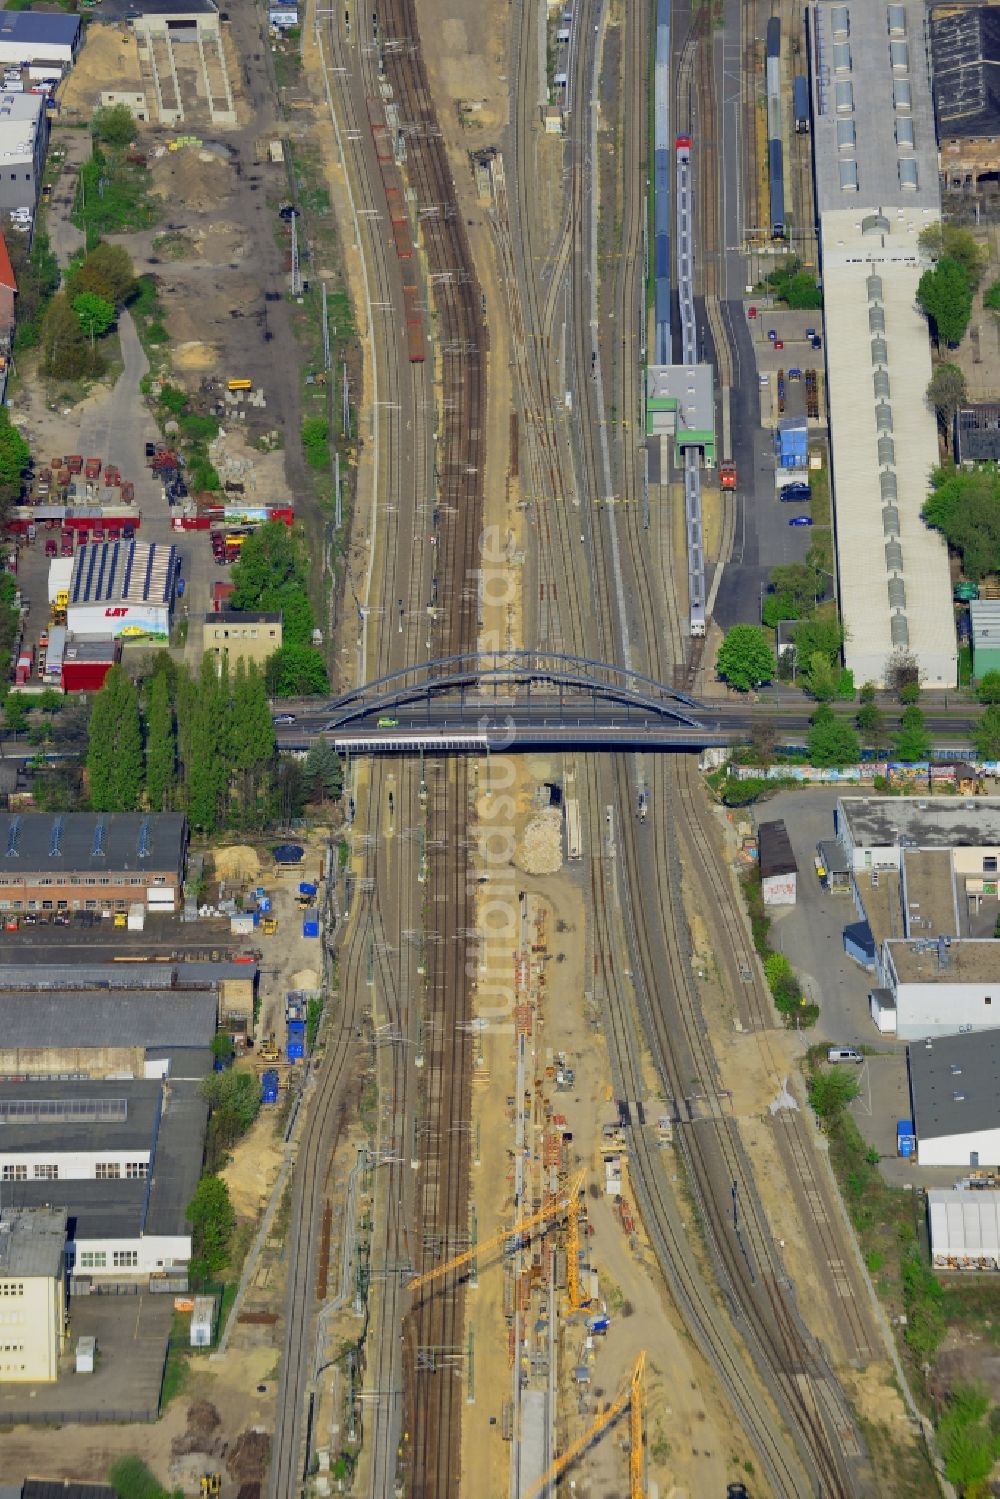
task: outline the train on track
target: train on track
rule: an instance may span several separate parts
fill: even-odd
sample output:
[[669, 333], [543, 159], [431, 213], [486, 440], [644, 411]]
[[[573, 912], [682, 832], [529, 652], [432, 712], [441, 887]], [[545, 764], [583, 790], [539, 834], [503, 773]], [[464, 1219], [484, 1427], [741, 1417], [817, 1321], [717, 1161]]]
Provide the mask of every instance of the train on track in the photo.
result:
[[672, 363], [671, 328], [670, 197], [670, 82], [671, 66], [670, 43], [670, 20], [671, 0], [657, 0], [654, 76], [653, 276], [655, 332], [655, 363], [663, 365]]
[[372, 134], [386, 199], [394, 248], [401, 268], [403, 283], [404, 313], [408, 358], [411, 363], [424, 363], [426, 356], [424, 301], [420, 291], [410, 217], [402, 190], [392, 135], [381, 100], [368, 97], [368, 111]]
[[[694, 198], [691, 174], [692, 137], [680, 134], [675, 141], [676, 224], [675, 228], [678, 296], [682, 363], [693, 366], [698, 363], [698, 336], [694, 289], [695, 279], [694, 234]], [[700, 453], [690, 446], [684, 453], [685, 521], [687, 540], [689, 614], [689, 631], [694, 639], [706, 634], [706, 600], [700, 472]]]
[[786, 235], [780, 61], [781, 37], [781, 23], [779, 18], [771, 16], [766, 29], [766, 75], [770, 234], [773, 239], [783, 239]]

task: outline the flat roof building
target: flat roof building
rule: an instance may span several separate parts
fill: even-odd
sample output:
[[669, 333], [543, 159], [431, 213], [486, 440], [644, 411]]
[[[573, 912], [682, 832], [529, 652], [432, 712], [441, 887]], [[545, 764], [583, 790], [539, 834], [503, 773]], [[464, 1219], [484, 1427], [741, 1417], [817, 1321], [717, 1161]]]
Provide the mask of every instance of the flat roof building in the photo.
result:
[[2, 1126], [0, 1177], [4, 1202], [19, 1208], [49, 1206], [65, 1209], [68, 1219], [67, 1262], [77, 1274], [130, 1281], [172, 1269], [184, 1270], [191, 1255], [191, 1231], [185, 1214], [200, 1175], [208, 1107], [199, 1081], [117, 1080], [49, 1080], [0, 1084], [0, 1119]]
[[0, 13], [0, 62], [10, 64], [51, 62], [58, 65], [56, 71], [70, 65], [76, 57], [81, 43], [81, 22], [79, 16], [30, 10], [12, 11], [6, 10]]
[[1000, 461], [1000, 403], [979, 403], [973, 406], [962, 407], [956, 412], [953, 424], [955, 463], [990, 461]]
[[1000, 1166], [1000, 1034], [960, 1035], [909, 1045], [907, 1052], [911, 1099], [919, 1162], [923, 1166]]
[[0, 211], [26, 207], [34, 211], [39, 194], [49, 130], [44, 98], [37, 94], [2, 92], [0, 96]]
[[943, 690], [956, 685], [957, 653], [946, 543], [921, 518], [930, 471], [938, 462], [936, 422], [925, 398], [932, 367], [927, 325], [915, 302], [916, 286], [926, 265], [917, 240], [925, 228], [940, 221], [936, 139], [924, 44], [924, 9], [920, 2], [831, 4], [824, 0], [808, 7], [812, 72], [814, 153], [823, 281], [839, 596], [845, 630], [845, 661], [859, 682], [883, 683], [894, 654], [907, 653], [916, 657], [924, 686]]
[[6, 1206], [0, 1213], [0, 1301], [4, 1307], [0, 1332], [0, 1382], [53, 1382], [58, 1376], [58, 1358], [63, 1346], [66, 1316], [64, 1255], [67, 1236], [67, 1213], [55, 1207], [22, 1208]]
[[174, 910], [183, 875], [187, 838], [186, 818], [180, 813], [139, 814], [106, 813], [0, 813], [0, 911], [42, 914], [86, 910], [103, 911], [122, 910], [141, 900], [151, 909]]
[[85, 991], [0, 992], [0, 1081], [10, 1078], [38, 1079], [46, 1076], [107, 1078], [203, 1077], [212, 1069], [211, 1044], [216, 1031], [218, 1000], [214, 992], [147, 989], [129, 992]]
[[708, 464], [714, 464], [716, 453], [714, 370], [710, 364], [650, 366], [647, 373], [647, 436], [669, 436], [673, 440], [675, 461], [680, 462], [685, 447], [701, 448]]

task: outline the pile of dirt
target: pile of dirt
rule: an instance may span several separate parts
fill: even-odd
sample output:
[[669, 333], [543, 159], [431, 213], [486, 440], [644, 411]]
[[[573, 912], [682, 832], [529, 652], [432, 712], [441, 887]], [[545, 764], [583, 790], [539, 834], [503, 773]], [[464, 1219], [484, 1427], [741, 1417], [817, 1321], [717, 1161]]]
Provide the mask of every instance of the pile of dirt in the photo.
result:
[[231, 173], [229, 168], [216, 154], [185, 146], [176, 152], [168, 151], [153, 164], [150, 171], [152, 192], [157, 196], [184, 207], [187, 211], [204, 212], [216, 208], [231, 192]]
[[256, 851], [250, 846], [235, 845], [218, 849], [213, 854], [213, 871], [216, 878], [230, 882], [244, 882], [257, 881], [260, 873], [260, 863]]
[[246, 231], [234, 223], [221, 220], [217, 221], [213, 220], [210, 230], [197, 230], [193, 253], [202, 257], [211, 264], [216, 265], [244, 259], [249, 249]]
[[562, 864], [562, 815], [557, 808], [547, 808], [530, 819], [517, 846], [514, 857], [516, 867], [529, 874], [550, 874], [558, 871]]
[[241, 1485], [259, 1483], [263, 1479], [269, 1459], [270, 1449], [270, 1440], [266, 1433], [256, 1430], [249, 1430], [241, 1433], [234, 1443], [226, 1458], [226, 1466], [231, 1477]]
[[203, 1453], [214, 1456], [223, 1456], [226, 1444], [221, 1437], [214, 1435], [222, 1421], [213, 1403], [202, 1399], [192, 1401], [187, 1413], [186, 1431], [173, 1439], [171, 1446], [171, 1456], [176, 1458], [195, 1453]]
[[220, 355], [217, 346], [195, 340], [181, 343], [175, 346], [172, 356], [175, 367], [181, 371], [195, 372], [213, 369], [217, 367]]
[[320, 978], [316, 971], [310, 968], [304, 968], [292, 974], [291, 987], [309, 992], [318, 992], [320, 985]]

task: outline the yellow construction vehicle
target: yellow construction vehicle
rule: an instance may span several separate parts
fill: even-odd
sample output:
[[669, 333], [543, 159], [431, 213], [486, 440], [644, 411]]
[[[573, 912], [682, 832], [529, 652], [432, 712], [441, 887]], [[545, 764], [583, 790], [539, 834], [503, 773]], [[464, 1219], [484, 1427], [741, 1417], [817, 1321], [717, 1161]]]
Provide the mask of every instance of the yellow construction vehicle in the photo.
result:
[[221, 1494], [221, 1473], [204, 1474], [200, 1481], [200, 1492], [202, 1496], [211, 1496]]
[[553, 1492], [556, 1479], [579, 1456], [614, 1422], [627, 1406], [629, 1410], [630, 1432], [629, 1471], [629, 1499], [643, 1499], [643, 1412], [642, 1408], [643, 1380], [646, 1356], [643, 1351], [638, 1357], [628, 1385], [594, 1421], [550, 1466], [533, 1488], [529, 1490], [523, 1499], [538, 1499], [549, 1491]]
[[270, 917], [264, 917], [260, 924], [260, 928], [263, 935], [272, 936], [276, 934], [278, 930], [278, 922], [276, 918]]
[[258, 1052], [259, 1057], [264, 1061], [270, 1062], [279, 1061], [281, 1057], [281, 1053], [275, 1044], [275, 1036], [273, 1032], [265, 1037], [260, 1046]]
[[[513, 1239], [519, 1237], [550, 1220], [568, 1214], [570, 1224], [577, 1229], [578, 1200], [586, 1179], [586, 1170], [581, 1170], [571, 1182], [541, 1209], [472, 1248], [457, 1255], [426, 1273], [416, 1276], [406, 1283], [406, 1288], [412, 1293]], [[574, 1295], [579, 1298], [577, 1264], [577, 1289]], [[567, 1282], [569, 1288], [570, 1274], [567, 1270]], [[578, 1309], [573, 1301], [570, 1309]]]

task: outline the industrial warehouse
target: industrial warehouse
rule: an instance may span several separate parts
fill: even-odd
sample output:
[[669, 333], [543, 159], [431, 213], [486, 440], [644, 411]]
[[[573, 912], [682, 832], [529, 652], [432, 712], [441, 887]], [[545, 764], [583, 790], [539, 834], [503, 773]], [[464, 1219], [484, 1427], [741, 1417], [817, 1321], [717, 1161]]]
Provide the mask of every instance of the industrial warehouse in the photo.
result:
[[0, 911], [43, 914], [126, 911], [136, 903], [149, 912], [170, 913], [176, 908], [182, 883], [187, 841], [187, 823], [182, 814], [21, 813], [0, 815]]

